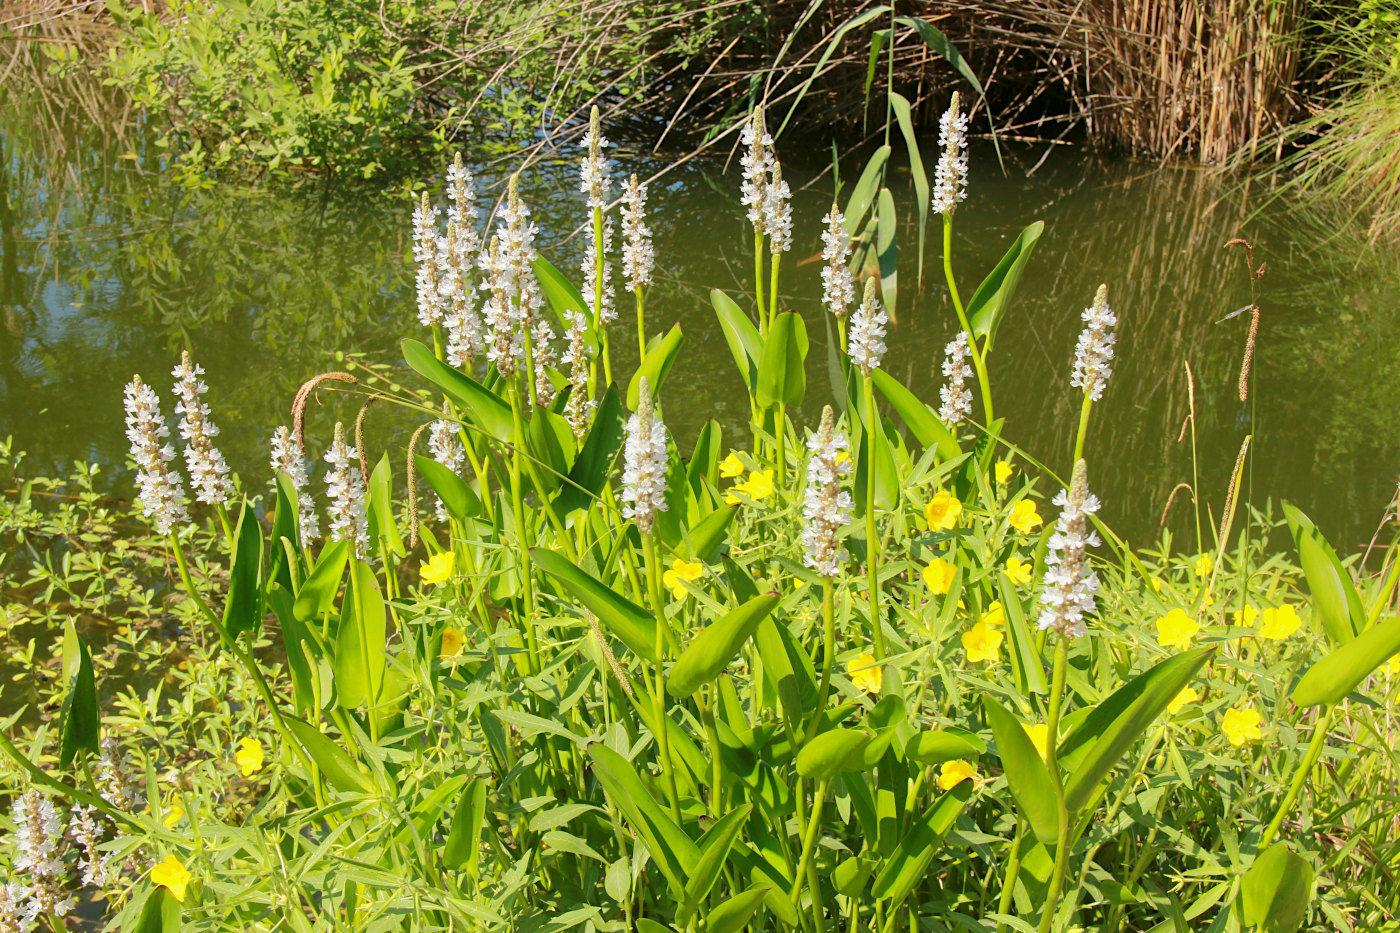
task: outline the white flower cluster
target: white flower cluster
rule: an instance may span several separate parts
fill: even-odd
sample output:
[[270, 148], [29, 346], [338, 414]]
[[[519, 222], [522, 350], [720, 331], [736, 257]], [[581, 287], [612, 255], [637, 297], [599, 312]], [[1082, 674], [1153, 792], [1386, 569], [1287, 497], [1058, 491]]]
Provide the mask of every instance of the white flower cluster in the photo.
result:
[[26, 933], [33, 928], [36, 918], [30, 901], [28, 889], [16, 880], [0, 884], [0, 932], [5, 933]]
[[651, 283], [655, 259], [651, 233], [645, 222], [645, 207], [647, 187], [639, 182], [638, 178], [634, 173], [629, 180], [623, 195], [623, 273], [631, 290], [637, 291]]
[[840, 488], [840, 477], [853, 469], [849, 458], [841, 458], [841, 452], [847, 448], [847, 438], [834, 430], [832, 409], [828, 405], [824, 410], [820, 430], [807, 441], [810, 452], [806, 489], [804, 495], [804, 527], [801, 538], [805, 550], [804, 563], [822, 576], [832, 578], [839, 574], [841, 563], [848, 555], [840, 543], [839, 530], [850, 522], [853, 503], [850, 493]]
[[941, 388], [940, 393], [942, 401], [939, 416], [946, 424], [956, 424], [971, 414], [972, 392], [964, 385], [973, 372], [967, 361], [971, 352], [967, 331], [960, 331], [956, 337], [945, 347], [945, 360], [942, 365], [942, 372], [947, 381]]
[[863, 301], [852, 317], [848, 340], [848, 356], [860, 369], [866, 377], [879, 366], [886, 349], [884, 341], [888, 319], [877, 296], [877, 282], [874, 276], [866, 279]]
[[447, 173], [447, 194], [448, 200], [446, 236], [439, 236], [439, 210], [430, 204], [426, 191], [413, 214], [413, 253], [417, 264], [416, 287], [419, 318], [424, 326], [444, 325], [447, 329], [449, 362], [456, 366], [463, 366], [481, 352], [480, 323], [474, 306], [473, 259], [482, 247], [476, 227], [476, 195], [474, 178], [458, 153]]
[[99, 847], [103, 834], [101, 826], [95, 816], [97, 812], [95, 808], [78, 804], [71, 809], [72, 818], [69, 828], [69, 835], [81, 850], [79, 865], [82, 871], [83, 884], [104, 886], [113, 878], [112, 859], [102, 853]]
[[323, 459], [331, 466], [325, 475], [330, 502], [329, 517], [329, 535], [332, 541], [349, 540], [355, 556], [363, 558], [368, 544], [366, 490], [359, 466], [359, 452], [347, 446], [344, 440], [343, 425], [337, 422], [333, 442]]
[[789, 186], [782, 178], [780, 165], [775, 162], [771, 179], [764, 192], [764, 225], [770, 240], [770, 251], [774, 255], [791, 250], [792, 241], [792, 217]]
[[298, 528], [301, 541], [304, 547], [309, 547], [310, 543], [319, 537], [319, 521], [315, 505], [309, 490], [311, 465], [304, 453], [298, 445], [291, 430], [284, 426], [278, 426], [271, 438], [271, 467], [274, 472], [280, 471], [289, 474], [297, 494]]
[[[455, 473], [459, 468], [465, 459], [465, 451], [457, 436], [457, 425], [447, 420], [439, 419], [430, 424], [428, 448], [431, 458]], [[445, 521], [450, 517], [439, 498], [435, 507], [436, 517], [441, 521]]]
[[935, 213], [944, 214], [953, 211], [959, 202], [965, 200], [968, 172], [967, 137], [968, 121], [967, 116], [959, 112], [959, 94], [954, 92], [948, 109], [940, 119], [940, 144], [942, 151], [936, 168], [932, 207]]
[[472, 286], [473, 256], [479, 248], [478, 237], [474, 229], [465, 221], [449, 221], [441, 257], [440, 289], [443, 300], [442, 323], [447, 335], [445, 354], [449, 364], [462, 369], [484, 350], [480, 322], [475, 305], [475, 290]]
[[174, 391], [179, 400], [175, 407], [175, 413], [182, 416], [178, 428], [185, 441], [184, 456], [192, 487], [198, 501], [211, 505], [224, 504], [230, 499], [233, 491], [226, 462], [222, 454], [213, 444], [212, 438], [218, 435], [219, 430], [210, 417], [210, 410], [199, 397], [209, 388], [200, 377], [204, 374], [203, 368], [193, 363], [188, 352], [183, 352], [180, 363], [171, 371], [176, 380]]
[[773, 152], [773, 140], [766, 130], [761, 110], [756, 109], [741, 132], [740, 143], [746, 149], [741, 159], [743, 178], [741, 185], [741, 202], [747, 209], [747, 217], [759, 233], [766, 233], [767, 191], [771, 174], [776, 164]]
[[115, 807], [125, 812], [136, 813], [144, 804], [144, 793], [128, 771], [130, 760], [113, 738], [102, 739], [97, 771], [98, 782], [102, 798]]
[[[582, 295], [592, 311], [593, 319], [604, 325], [612, 322], [616, 317], [613, 289], [613, 265], [607, 257], [612, 248], [613, 228], [611, 219], [605, 216], [602, 225], [602, 244], [603, 262], [601, 284], [598, 275], [598, 259], [599, 249], [592, 224], [587, 225], [588, 237], [581, 264], [583, 276]], [[599, 289], [601, 285], [601, 304], [599, 304]]]
[[1095, 402], [1100, 399], [1112, 371], [1116, 339], [1113, 329], [1118, 322], [1108, 303], [1106, 284], [1101, 284], [1097, 290], [1093, 306], [1085, 309], [1082, 316], [1085, 326], [1078, 339], [1071, 385], [1083, 389]]
[[[483, 311], [490, 334], [491, 346], [487, 354], [503, 376], [510, 377], [525, 361], [525, 334], [534, 330], [537, 315], [543, 304], [543, 298], [531, 264], [538, 256], [534, 243], [538, 228], [529, 220], [530, 212], [519, 196], [518, 175], [512, 175], [509, 182], [507, 199], [490, 249], [482, 255], [481, 266], [486, 276], [480, 287], [491, 294]], [[535, 349], [538, 356], [542, 349], [537, 343]]]
[[1088, 491], [1086, 462], [1080, 459], [1075, 466], [1070, 488], [1059, 492], [1053, 500], [1062, 510], [1049, 543], [1038, 627], [1043, 630], [1053, 628], [1064, 637], [1078, 637], [1085, 633], [1084, 615], [1095, 611], [1099, 580], [1087, 561], [1086, 549], [1099, 546], [1100, 541], [1095, 532], [1087, 528], [1088, 517], [1100, 509], [1099, 499]]
[[450, 204], [447, 211], [447, 220], [449, 224], [458, 224], [462, 229], [467, 254], [475, 253], [479, 249], [480, 243], [475, 228], [477, 212], [475, 204], [476, 199], [475, 182], [470, 170], [464, 166], [460, 151], [455, 155], [453, 164], [447, 171], [447, 193]]
[[152, 518], [156, 530], [162, 534], [168, 533], [188, 521], [183, 485], [179, 474], [169, 466], [175, 455], [174, 446], [164, 442], [170, 432], [159, 411], [159, 399], [153, 390], [141, 381], [138, 375], [124, 389], [126, 435], [130, 443], [131, 456], [138, 466], [139, 499], [145, 515]]
[[625, 465], [621, 498], [624, 503], [623, 516], [634, 520], [640, 533], [649, 534], [653, 530], [657, 512], [667, 510], [668, 506], [665, 498], [667, 463], [667, 434], [663, 423], [655, 418], [647, 379], [643, 378], [640, 383], [638, 411], [628, 420], [625, 450]]
[[413, 228], [413, 255], [417, 264], [416, 281], [416, 294], [419, 320], [424, 326], [430, 327], [442, 322], [443, 314], [439, 278], [439, 264], [438, 209], [429, 202], [428, 194], [424, 191], [420, 204], [415, 207], [412, 220]]
[[844, 317], [848, 308], [855, 300], [854, 280], [850, 269], [851, 241], [845, 229], [845, 218], [835, 203], [824, 219], [826, 227], [822, 235], [824, 246], [822, 253], [823, 302], [833, 315], [839, 318]]
[[26, 903], [20, 909], [20, 916], [32, 923], [48, 915], [63, 917], [75, 906], [75, 898], [64, 896], [63, 889], [66, 870], [59, 848], [64, 836], [64, 823], [52, 801], [31, 788], [15, 800], [12, 809], [15, 849], [12, 868], [17, 875], [27, 876], [28, 884], [22, 887]]
[[589, 130], [581, 143], [587, 152], [580, 166], [580, 190], [588, 195], [587, 203], [590, 208], [605, 208], [610, 192], [610, 184], [609, 173], [610, 161], [603, 156], [602, 150], [610, 145], [609, 141], [602, 135], [598, 108], [595, 106], [591, 109]]

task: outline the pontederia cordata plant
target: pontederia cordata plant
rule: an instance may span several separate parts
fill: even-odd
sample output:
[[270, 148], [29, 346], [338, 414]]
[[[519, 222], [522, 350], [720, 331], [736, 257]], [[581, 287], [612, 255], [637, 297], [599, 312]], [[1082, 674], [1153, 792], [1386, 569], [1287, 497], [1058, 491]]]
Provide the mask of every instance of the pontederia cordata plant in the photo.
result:
[[[754, 290], [710, 295], [754, 415], [749, 436], [728, 439], [712, 420], [685, 449], [666, 426], [667, 379], [684, 343], [679, 328], [649, 326], [645, 296], [655, 273], [642, 184], [632, 175], [621, 198], [621, 271], [635, 302], [640, 365], [616, 374], [608, 357], [611, 169], [596, 116], [582, 148], [579, 217], [592, 220], [580, 288], [540, 251], [518, 176], [511, 176], [493, 231], [478, 228], [476, 183], [459, 158], [446, 175], [445, 210], [425, 193], [410, 220], [422, 334], [402, 343], [413, 383], [384, 369], [310, 377], [271, 440], [272, 483], [236, 482], [213, 443], [218, 397], [186, 354], [174, 373], [191, 502], [156, 392], [136, 376], [125, 391], [143, 537], [110, 553], [31, 565], [36, 579], [75, 594], [76, 573], [120, 581], [113, 593], [165, 630], [131, 624], [108, 651], [90, 652], [83, 622], [61, 619], [63, 701], [54, 725], [0, 741], [12, 803], [0, 925], [58, 930], [69, 900], [100, 893], [121, 929], [704, 931], [1078, 930], [1320, 928], [1360, 908], [1361, 858], [1322, 843], [1316, 827], [1343, 824], [1381, 853], [1397, 762], [1386, 746], [1356, 752], [1367, 799], [1339, 812], [1320, 777], [1345, 782], [1337, 748], [1394, 736], [1400, 626], [1394, 607], [1400, 558], [1391, 514], [1382, 573], [1371, 577], [1342, 562], [1304, 514], [1286, 505], [1298, 569], [1225, 520], [1212, 552], [1133, 551], [1098, 521], [1087, 414], [1109, 378], [1116, 320], [1100, 287], [1062, 391], [1082, 408], [1068, 477], [1042, 470], [1013, 446], [993, 417], [987, 360], [1041, 228], [1030, 225], [964, 305], [952, 273], [954, 209], [967, 198], [967, 117], [954, 99], [945, 116], [933, 199], [942, 215], [950, 326], [939, 404], [926, 404], [881, 366], [902, 302], [881, 271], [893, 197], [884, 186], [885, 148], [817, 230], [798, 229], [762, 113], [744, 122], [742, 200], [754, 229]], [[829, 395], [815, 387], [804, 317], [775, 308], [782, 253], [821, 247], [824, 312], [836, 317]], [[367, 402], [398, 405], [422, 421], [405, 451], [366, 450]], [[97, 677], [124, 656], [162, 669], [176, 689], [97, 691]], [[339, 421], [311, 404], [340, 395], [361, 407]], [[115, 595], [87, 590], [89, 613], [113, 613]], [[32, 535], [37, 521], [19, 505], [0, 517]], [[397, 463], [406, 466], [407, 497], [393, 491]]]

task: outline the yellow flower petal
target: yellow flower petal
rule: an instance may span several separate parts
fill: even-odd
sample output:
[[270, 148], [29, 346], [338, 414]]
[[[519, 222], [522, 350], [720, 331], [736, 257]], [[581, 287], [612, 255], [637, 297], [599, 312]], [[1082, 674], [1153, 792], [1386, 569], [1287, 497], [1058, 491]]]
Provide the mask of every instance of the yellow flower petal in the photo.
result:
[[1013, 473], [1013, 467], [1006, 461], [998, 461], [995, 465], [995, 479], [997, 483], [1004, 484], [1009, 480]]
[[1390, 659], [1382, 670], [1387, 676], [1400, 677], [1400, 654]]
[[250, 737], [245, 737], [240, 742], [239, 747], [234, 754], [234, 759], [244, 777], [250, 777], [262, 768], [264, 763], [264, 753], [262, 745], [258, 739]]
[[465, 635], [459, 630], [449, 626], [442, 633], [439, 655], [442, 658], [452, 658], [460, 654], [465, 644]]
[[973, 779], [978, 772], [974, 765], [964, 760], [954, 760], [945, 762], [941, 765], [940, 774], [937, 781], [939, 788], [946, 792], [964, 780]]
[[846, 662], [847, 675], [857, 688], [870, 693], [880, 693], [882, 688], [882, 668], [878, 665], [874, 656], [867, 652], [863, 652]]
[[1233, 746], [1240, 747], [1247, 741], [1257, 741], [1263, 738], [1260, 726], [1263, 718], [1258, 711], [1251, 709], [1241, 709], [1230, 708], [1224, 715], [1221, 722], [1221, 728]]
[[739, 504], [743, 501], [735, 493], [745, 493], [751, 500], [760, 501], [772, 495], [774, 488], [773, 478], [774, 470], [757, 470], [751, 472], [746, 480], [731, 487], [726, 494], [726, 504]]
[[1004, 608], [1000, 600], [994, 600], [979, 617], [979, 622], [991, 626], [1004, 626], [1006, 621]]
[[1197, 701], [1201, 698], [1201, 694], [1188, 684], [1187, 686], [1183, 688], [1177, 694], [1168, 704], [1168, 714], [1175, 715], [1186, 705]]
[[1001, 631], [991, 626], [985, 621], [979, 621], [960, 637], [969, 663], [988, 661], [995, 662], [999, 660], [999, 652], [1004, 636]]
[[1033, 576], [1033, 564], [1029, 562], [1023, 562], [1018, 556], [1012, 556], [1006, 561], [1005, 572], [1012, 583], [1017, 586], [1025, 586], [1030, 584]]
[[168, 809], [162, 823], [167, 829], [172, 828], [177, 825], [185, 813], [184, 808], [177, 804], [172, 804]]
[[1200, 625], [1181, 608], [1171, 609], [1167, 616], [1156, 619], [1157, 643], [1164, 647], [1174, 647], [1184, 651], [1189, 647], [1193, 638], [1199, 631]]
[[1029, 534], [1038, 526], [1043, 525], [1043, 518], [1038, 514], [1035, 502], [1029, 499], [1021, 499], [1013, 507], [1008, 523], [1019, 532], [1023, 534]]
[[1279, 640], [1287, 638], [1298, 630], [1301, 625], [1301, 619], [1293, 606], [1286, 604], [1277, 608], [1266, 608], [1259, 613], [1257, 636], [1261, 638]]
[[923, 568], [921, 574], [924, 581], [934, 595], [943, 595], [948, 592], [952, 584], [956, 571], [956, 566], [952, 563], [941, 558], [935, 558]]
[[443, 583], [451, 579], [455, 570], [456, 559], [453, 551], [445, 551], [431, 557], [429, 561], [420, 567], [420, 577], [424, 583], [434, 585]]
[[1247, 605], [1241, 610], [1237, 610], [1232, 613], [1233, 624], [1238, 627], [1254, 627], [1256, 624], [1256, 620], [1259, 615], [1259, 610], [1253, 606]]
[[955, 526], [963, 507], [961, 502], [949, 492], [941, 491], [934, 496], [925, 509], [925, 516], [931, 531], [949, 530]]
[[1197, 577], [1203, 578], [1210, 575], [1214, 567], [1213, 560], [1209, 553], [1202, 553], [1196, 560], [1194, 564], [1194, 572]]
[[178, 859], [171, 855], [152, 869], [150, 877], [153, 884], [166, 887], [177, 900], [183, 903], [186, 893], [186, 887], [192, 877]]
[[1047, 754], [1048, 723], [1040, 723], [1029, 725], [1023, 723], [1023, 728], [1030, 739], [1041, 758], [1046, 760]]
[[663, 573], [663, 585], [670, 589], [674, 598], [679, 600], [691, 595], [682, 582], [692, 582], [699, 579], [704, 573], [704, 564], [699, 561], [687, 561], [677, 557], [673, 562], [671, 568]]
[[744, 466], [735, 452], [731, 451], [719, 464], [720, 475], [724, 478], [732, 478], [740, 476], [744, 471]]

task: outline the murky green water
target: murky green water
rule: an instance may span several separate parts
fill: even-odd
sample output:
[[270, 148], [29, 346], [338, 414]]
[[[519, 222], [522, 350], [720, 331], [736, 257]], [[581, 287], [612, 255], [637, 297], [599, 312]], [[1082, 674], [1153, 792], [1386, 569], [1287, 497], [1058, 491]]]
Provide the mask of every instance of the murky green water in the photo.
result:
[[[1058, 469], [1066, 469], [1079, 405], [1067, 381], [1081, 312], [1103, 280], [1121, 320], [1117, 367], [1088, 435], [1091, 478], [1111, 523], [1139, 544], [1154, 536], [1167, 497], [1183, 481], [1198, 488], [1207, 536], [1243, 437], [1255, 434], [1245, 489], [1253, 503], [1284, 496], [1297, 502], [1348, 550], [1369, 538], [1400, 473], [1400, 292], [1394, 261], [1335, 231], [1311, 229], [1266, 207], [1266, 198], [1195, 171], [1103, 163], [1065, 146], [1029, 175], [1041, 152], [1009, 152], [1004, 175], [989, 150], [975, 149], [971, 196], [958, 211], [955, 268], [967, 296], [1024, 225], [1039, 218], [1047, 226], [992, 358], [994, 392], [1008, 439]], [[218, 185], [193, 191], [170, 184], [137, 128], [112, 145], [40, 145], [14, 120], [1, 136], [0, 188], [5, 200], [0, 278], [0, 434], [30, 453], [29, 471], [59, 471], [78, 458], [123, 470], [121, 387], [135, 372], [164, 390], [180, 347], [187, 344], [206, 369], [225, 454], [251, 490], [267, 482], [266, 442], [305, 377], [336, 364], [337, 350], [397, 364], [397, 340], [421, 334], [414, 312], [407, 201], [316, 189], [288, 197]], [[747, 293], [752, 259], [733, 166], [693, 162], [652, 186], [651, 202], [661, 276], [647, 299], [653, 332], [679, 320], [688, 342], [666, 388], [667, 413], [683, 444], [705, 418], [717, 418], [737, 445], [748, 413], [745, 393], [706, 299], [711, 286]], [[891, 330], [886, 368], [936, 402], [942, 347], [956, 329], [931, 238], [922, 288], [917, 281], [907, 170], [894, 179], [903, 218], [898, 323]], [[781, 301], [805, 315], [813, 340], [807, 405], [796, 416], [810, 425], [828, 396], [819, 293], [820, 217], [832, 199], [829, 175], [797, 192], [795, 251], [785, 265]], [[544, 230], [543, 252], [561, 268], [577, 269], [578, 243], [566, 237], [585, 215], [572, 164], [563, 162], [530, 170], [525, 193]], [[1255, 299], [1262, 311], [1250, 400], [1241, 403], [1236, 389], [1250, 315], [1220, 320]], [[377, 444], [402, 443], [411, 427], [387, 412], [370, 416]], [[1241, 250], [1221, 248], [1235, 236], [1249, 237], [1267, 270], [1252, 291]], [[323, 444], [334, 419], [354, 417], [351, 405], [333, 403], [314, 412], [309, 434]], [[614, 343], [622, 375], [635, 365], [635, 342], [624, 312]], [[803, 164], [795, 144], [779, 143], [795, 188], [825, 167]], [[1173, 505], [1172, 527], [1194, 536], [1189, 489]], [[1188, 366], [1194, 377], [1196, 432], [1178, 440], [1189, 409]], [[622, 152], [618, 169], [655, 170]], [[503, 175], [487, 170], [485, 187], [495, 196]], [[130, 495], [130, 476], [120, 476], [116, 488]]]

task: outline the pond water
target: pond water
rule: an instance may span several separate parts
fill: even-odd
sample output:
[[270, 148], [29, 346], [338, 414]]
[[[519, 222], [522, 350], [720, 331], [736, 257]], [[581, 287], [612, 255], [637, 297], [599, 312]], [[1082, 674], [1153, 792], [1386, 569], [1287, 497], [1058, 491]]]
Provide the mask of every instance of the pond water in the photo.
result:
[[[1004, 171], [989, 146], [974, 147], [970, 196], [957, 212], [955, 269], [966, 297], [1028, 222], [1047, 223], [990, 362], [1005, 438], [1057, 470], [1066, 471], [1080, 402], [1067, 382], [1082, 310], [1105, 281], [1121, 323], [1116, 369], [1087, 438], [1091, 484], [1105, 503], [1103, 517], [1134, 544], [1151, 543], [1173, 487], [1194, 483], [1208, 541], [1242, 440], [1254, 435], [1243, 492], [1256, 506], [1286, 496], [1312, 515], [1343, 551], [1369, 540], [1400, 473], [1400, 331], [1395, 260], [1342, 230], [1309, 226], [1249, 188], [1200, 171], [1101, 161], [1076, 147], [1059, 147], [1037, 166], [1044, 150], [1005, 150]], [[208, 372], [209, 396], [227, 458], [251, 491], [267, 484], [266, 442], [304, 378], [338, 364], [338, 351], [401, 367], [396, 342], [422, 333], [414, 311], [408, 199], [307, 187], [289, 195], [211, 183], [197, 190], [173, 183], [139, 125], [107, 143], [42, 144], [14, 120], [0, 134], [0, 233], [0, 434], [30, 454], [26, 472], [59, 472], [76, 459], [103, 463], [121, 495], [131, 495], [121, 411], [121, 386], [137, 372], [168, 396], [169, 371], [186, 344]], [[750, 291], [751, 236], [738, 201], [737, 164], [694, 160], [653, 184], [650, 202], [660, 273], [646, 300], [652, 333], [679, 321], [688, 340], [665, 388], [666, 412], [683, 450], [705, 418], [719, 419], [732, 446], [745, 444], [746, 396], [706, 297], [713, 286], [741, 296]], [[892, 185], [901, 216], [898, 322], [891, 327], [886, 367], [927, 399], [937, 399], [942, 348], [956, 329], [941, 273], [935, 217], [920, 285], [908, 168], [894, 170]], [[807, 402], [794, 417], [810, 427], [829, 396], [819, 282], [820, 220], [833, 194], [818, 145], [779, 141], [786, 176], [795, 188], [795, 249], [784, 265], [781, 303], [804, 314], [813, 337]], [[570, 152], [526, 172], [524, 193], [542, 227], [542, 252], [562, 269], [577, 270], [579, 242], [567, 236], [585, 216]], [[1250, 315], [1226, 316], [1255, 301], [1262, 311], [1249, 400], [1242, 403], [1237, 389]], [[400, 451], [411, 427], [387, 411], [370, 416], [374, 444]], [[1193, 552], [1196, 531], [1189, 488], [1177, 492], [1169, 523]], [[352, 402], [332, 403], [313, 412], [309, 435], [323, 445], [336, 418], [353, 418]], [[626, 310], [613, 341], [619, 373], [630, 375], [637, 357]], [[1248, 237], [1267, 272], [1252, 283], [1241, 248], [1223, 248], [1234, 237]], [[616, 151], [617, 171], [656, 172], [664, 163]], [[495, 198], [505, 174], [487, 167], [481, 186]], [[1193, 393], [1197, 430], [1180, 438]], [[862, 164], [853, 158], [841, 177], [854, 179]]]

